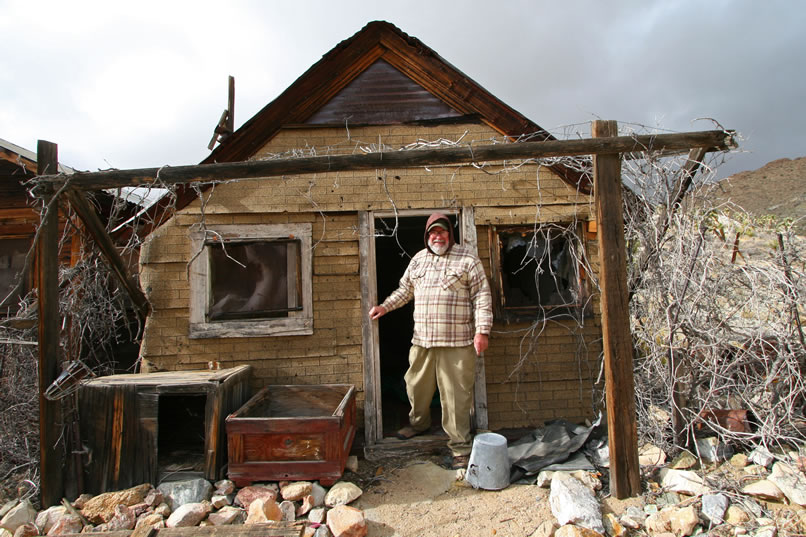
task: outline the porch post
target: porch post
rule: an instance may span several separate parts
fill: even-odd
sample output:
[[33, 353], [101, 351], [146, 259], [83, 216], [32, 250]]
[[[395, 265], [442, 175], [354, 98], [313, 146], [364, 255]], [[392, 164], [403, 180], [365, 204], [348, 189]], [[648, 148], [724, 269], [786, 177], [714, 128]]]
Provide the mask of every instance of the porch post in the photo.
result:
[[359, 263], [361, 298], [362, 349], [364, 370], [364, 423], [365, 445], [372, 446], [383, 438], [383, 428], [381, 410], [381, 400], [378, 335], [378, 323], [369, 319], [368, 313], [370, 308], [378, 303], [374, 232], [374, 214], [370, 211], [359, 211]]
[[[628, 294], [626, 272], [626, 257], [622, 210], [621, 157], [619, 153], [596, 154], [593, 159], [594, 181], [594, 191], [598, 225], [598, 238], [601, 261], [600, 280], [608, 430], [611, 494], [620, 499], [640, 494], [640, 479], [637, 449], [637, 433]], [[618, 133], [617, 122], [598, 120], [593, 122], [592, 133], [593, 137], [615, 137]]]
[[[58, 504], [64, 493], [63, 460], [56, 445], [59, 438], [60, 402], [47, 400], [44, 395], [47, 388], [58, 377], [60, 325], [59, 321], [58, 254], [58, 200], [53, 200], [52, 188], [44, 198], [38, 241], [36, 245], [38, 304], [38, 326], [39, 360], [38, 366], [39, 396], [41, 503], [43, 508]], [[37, 147], [37, 174], [41, 175], [58, 173], [58, 145], [39, 139]]]

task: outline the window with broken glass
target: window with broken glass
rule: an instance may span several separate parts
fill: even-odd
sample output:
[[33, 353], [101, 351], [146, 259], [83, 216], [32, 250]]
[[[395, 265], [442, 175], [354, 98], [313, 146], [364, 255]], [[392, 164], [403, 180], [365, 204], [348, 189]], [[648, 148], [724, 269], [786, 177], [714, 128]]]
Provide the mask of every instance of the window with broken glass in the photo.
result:
[[493, 292], [496, 318], [508, 322], [528, 321], [543, 318], [553, 318], [565, 316], [577, 316], [582, 313], [583, 297], [582, 245], [579, 239], [580, 231], [576, 225], [544, 224], [534, 227], [492, 227], [490, 240], [493, 269]]
[[312, 334], [310, 224], [301, 225], [223, 226], [195, 234], [193, 238], [200, 254], [191, 264], [191, 337], [250, 337], [276, 335]]

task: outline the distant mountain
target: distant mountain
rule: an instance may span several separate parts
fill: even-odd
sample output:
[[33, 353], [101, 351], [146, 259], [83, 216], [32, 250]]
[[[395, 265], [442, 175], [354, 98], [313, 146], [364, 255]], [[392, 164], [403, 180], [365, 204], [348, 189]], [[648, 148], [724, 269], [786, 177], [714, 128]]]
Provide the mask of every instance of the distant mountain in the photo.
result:
[[796, 232], [802, 235], [806, 234], [806, 156], [795, 159], [781, 159], [770, 162], [757, 170], [741, 172], [718, 182], [717, 197], [722, 200], [729, 200], [754, 216], [773, 215], [780, 219], [787, 218], [800, 219], [795, 226]]

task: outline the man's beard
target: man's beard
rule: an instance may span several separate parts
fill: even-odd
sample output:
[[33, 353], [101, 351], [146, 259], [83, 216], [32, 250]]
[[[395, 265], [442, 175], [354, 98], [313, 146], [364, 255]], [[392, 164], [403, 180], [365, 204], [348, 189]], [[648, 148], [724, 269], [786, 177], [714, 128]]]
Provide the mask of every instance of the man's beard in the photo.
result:
[[432, 251], [437, 255], [443, 255], [448, 251], [449, 247], [449, 243], [436, 244], [432, 241], [429, 241], [429, 246]]

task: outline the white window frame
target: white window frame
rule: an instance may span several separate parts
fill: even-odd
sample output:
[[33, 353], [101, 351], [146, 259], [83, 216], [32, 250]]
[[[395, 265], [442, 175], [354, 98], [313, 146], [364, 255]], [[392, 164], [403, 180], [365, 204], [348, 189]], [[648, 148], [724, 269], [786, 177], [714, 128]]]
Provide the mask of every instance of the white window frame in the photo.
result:
[[[189, 337], [193, 339], [309, 335], [313, 334], [312, 283], [312, 225], [308, 223], [296, 224], [216, 225], [210, 226], [204, 231], [191, 231], [190, 236], [193, 252], [197, 254], [190, 264], [190, 310]], [[232, 243], [279, 239], [292, 239], [300, 241], [300, 272], [302, 292], [302, 310], [289, 312], [288, 317], [208, 321], [207, 317], [211, 293], [209, 249], [207, 245], [216, 242]], [[289, 279], [289, 285], [297, 285]]]

